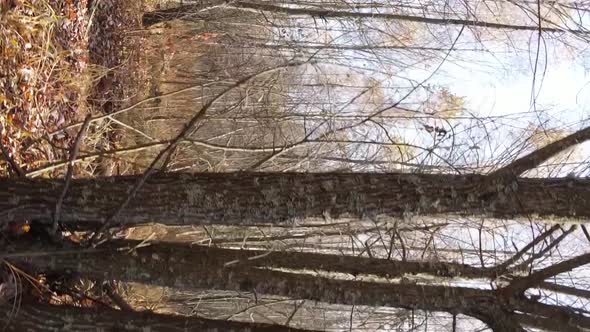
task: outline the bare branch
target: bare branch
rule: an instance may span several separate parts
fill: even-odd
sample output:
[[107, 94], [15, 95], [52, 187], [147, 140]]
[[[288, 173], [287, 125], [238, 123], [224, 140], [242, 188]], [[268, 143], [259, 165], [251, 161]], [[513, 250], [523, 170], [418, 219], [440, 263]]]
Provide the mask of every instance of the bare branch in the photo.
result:
[[560, 293], [574, 296], [583, 298], [590, 299], [590, 290], [582, 289], [574, 287], [557, 284], [550, 282], [543, 282], [539, 284], [540, 288], [551, 291]]
[[535, 238], [528, 244], [521, 249], [510, 258], [493, 268], [498, 271], [500, 274], [507, 270], [507, 268], [521, 258], [524, 254], [530, 250], [536, 245], [552, 234], [559, 229], [560, 229], [560, 225], [555, 225], [550, 228]]
[[290, 63], [262, 71], [248, 76], [238, 81], [228, 88], [218, 94], [202, 106], [200, 110], [190, 119], [183, 130], [173, 139], [170, 142], [166, 148], [162, 149], [146, 170], [143, 175], [129, 192], [124, 200], [111, 216], [107, 218], [103, 224], [93, 236], [91, 240], [94, 244], [98, 236], [102, 233], [116, 221], [119, 215], [126, 207], [151, 174], [155, 171], [155, 167], [160, 161], [164, 157], [192, 132], [192, 130], [197, 123], [215, 103], [223, 97], [229, 92], [237, 88], [242, 86], [253, 79], [276, 71], [300, 66], [311, 62], [305, 61]]
[[65, 181], [63, 190], [56, 203], [53, 220], [52, 233], [55, 234], [59, 226], [59, 220], [61, 211], [61, 207], [64, 199], [66, 195], [71, 182], [73, 176], [74, 166], [74, 162], [76, 159], [85, 133], [88, 128], [91, 118], [91, 114], [88, 114], [84, 121], [83, 125], [80, 129], [75, 141], [71, 149], [70, 153]]
[[577, 225], [572, 225], [568, 230], [564, 232], [560, 235], [548, 245], [544, 248], [538, 252], [534, 254], [524, 262], [515, 267], [515, 270], [522, 270], [524, 269], [535, 260], [545, 256], [548, 252], [554, 248], [566, 238], [566, 237], [577, 229]]
[[7, 162], [11, 169], [20, 177], [24, 177], [26, 173], [10, 155], [9, 153], [4, 146], [1, 141], [1, 136], [0, 138], [0, 151], [2, 154], [3, 159]]
[[489, 174], [489, 177], [495, 180], [502, 181], [506, 179], [519, 176], [523, 173], [538, 166], [552, 157], [566, 149], [590, 139], [590, 127], [588, 127], [552, 143], [525, 156], [516, 160], [505, 166]]
[[511, 291], [518, 293], [521, 293], [530, 288], [539, 286], [544, 280], [562, 273], [567, 272], [584, 265], [590, 263], [590, 252], [564, 261], [534, 272], [530, 275], [522, 278], [514, 279], [507, 288]]

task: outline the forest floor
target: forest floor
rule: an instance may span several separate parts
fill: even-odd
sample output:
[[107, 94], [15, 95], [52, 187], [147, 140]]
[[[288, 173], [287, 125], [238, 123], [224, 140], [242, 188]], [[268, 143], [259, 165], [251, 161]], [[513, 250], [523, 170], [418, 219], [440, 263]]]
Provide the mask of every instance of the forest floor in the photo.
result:
[[[145, 97], [147, 71], [141, 61], [142, 44], [145, 40], [141, 20], [144, 9], [142, 1], [100, 0], [0, 0], [0, 177], [64, 177], [67, 161], [71, 154], [76, 154], [74, 146], [81, 126], [64, 129], [73, 124], [80, 124], [89, 115], [95, 118], [114, 112]], [[93, 123], [85, 133], [77, 156], [96, 154], [115, 147], [121, 139], [121, 128], [109, 117]], [[23, 220], [16, 223], [0, 225], [0, 243], [1, 247], [40, 241], [30, 220]], [[117, 162], [109, 159], [109, 166], [101, 165], [101, 157], [75, 163], [74, 176], [81, 177], [107, 175], [104, 168], [114, 168]], [[4, 262], [0, 266], [0, 304], [7, 295], [5, 272], [12, 268]], [[37, 280], [37, 286], [46, 284], [35, 274], [30, 280]], [[14, 291], [27, 293], [17, 286]], [[54, 293], [49, 301], [55, 300]]]
[[[65, 126], [82, 121], [89, 114], [95, 115], [107, 114], [143, 96], [138, 96], [145, 73], [139, 66], [139, 53], [142, 40], [141, 31], [141, 18], [144, 4], [140, 1], [95, 0], [0, 0], [0, 147], [2, 155], [0, 159], [0, 175], [23, 176], [33, 171], [38, 175], [54, 177], [64, 174], [65, 167], [51, 168], [43, 173], [44, 167], [67, 159], [79, 129], [59, 130]], [[86, 135], [80, 154], [106, 150], [120, 139], [120, 134], [109, 120], [93, 125]], [[78, 163], [75, 170], [77, 174], [90, 176], [101, 172], [96, 163]]]

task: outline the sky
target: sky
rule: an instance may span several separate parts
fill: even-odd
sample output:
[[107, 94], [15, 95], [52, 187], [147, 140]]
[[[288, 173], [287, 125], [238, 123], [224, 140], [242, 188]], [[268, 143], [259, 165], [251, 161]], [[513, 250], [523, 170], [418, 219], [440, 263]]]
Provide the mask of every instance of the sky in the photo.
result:
[[[448, 86], [457, 93], [466, 97], [469, 109], [481, 115], [503, 115], [530, 111], [532, 107], [533, 65], [524, 55], [513, 59], [505, 59], [507, 66], [502, 66], [498, 63], [498, 70], [493, 72], [476, 68], [477, 64], [460, 66], [452, 62], [447, 62], [441, 69], [441, 74], [434, 77], [433, 81]], [[559, 51], [559, 46], [552, 45], [556, 52], [548, 55], [547, 66], [543, 74], [543, 59], [537, 71], [535, 86], [537, 95], [537, 109], [547, 111], [554, 116], [556, 120], [569, 121], [579, 121], [590, 117], [590, 70], [584, 66], [583, 59], [572, 60], [563, 50]], [[485, 54], [472, 55], [480, 61]], [[492, 56], [487, 56], [488, 60], [492, 62]]]
[[[317, 58], [324, 60], [335, 54], [340, 56], [331, 61], [341, 67], [329, 69], [324, 65], [324, 73], [334, 76], [343, 72], [359, 74], [356, 84], [365, 84], [371, 79], [381, 82], [388, 103], [396, 103], [413, 85], [430, 77], [424, 84], [445, 87], [452, 93], [465, 98], [465, 114], [477, 118], [492, 116], [507, 116], [495, 122], [487, 121], [485, 130], [474, 127], [478, 124], [472, 120], [457, 120], [450, 123], [457, 128], [457, 142], [461, 140], [464, 149], [470, 145], [487, 146], [476, 153], [491, 162], [499, 151], [514, 149], [522, 144], [527, 127], [539, 127], [572, 132], [590, 125], [590, 54], [587, 43], [570, 36], [545, 33], [540, 41], [536, 30], [520, 32], [478, 28], [474, 30], [457, 25], [419, 25], [412, 31], [412, 23], [402, 22], [409, 27], [409, 38], [398, 34], [400, 26], [386, 20], [366, 20], [362, 22], [348, 22], [335, 19], [314, 20], [304, 17], [291, 18], [290, 25], [296, 27], [282, 34], [282, 28], [276, 28], [274, 43], [285, 43], [296, 48], [297, 44], [306, 45], [354, 46], [404, 44], [411, 46], [448, 48], [452, 44], [462, 51], [439, 52], [430, 60], [420, 62], [410, 50], [376, 51], [371, 52], [323, 50], [317, 53]], [[392, 123], [390, 128], [407, 142], [427, 147], [433, 144], [432, 139], [423, 129], [424, 120], [413, 123]], [[404, 106], [422, 111], [423, 92], [415, 91]], [[351, 90], [347, 96], [336, 93], [336, 98], [344, 103], [354, 97], [360, 90]], [[590, 143], [577, 147], [582, 157], [590, 156]], [[529, 18], [517, 14], [514, 22], [501, 17], [506, 23], [523, 24]], [[434, 119], [430, 125], [444, 123]], [[472, 135], [481, 137], [470, 142]], [[583, 23], [590, 23], [588, 18], [582, 18]], [[470, 1], [475, 7], [479, 1]], [[455, 40], [461, 29], [461, 36]], [[374, 127], [376, 134], [380, 129]], [[482, 15], [496, 14], [488, 12]]]
[[[429, 81], [430, 84], [444, 86], [457, 95], [465, 97], [465, 108], [469, 113], [479, 117], [494, 116], [507, 116], [501, 125], [489, 127], [499, 131], [494, 138], [495, 143], [507, 149], [511, 147], [519, 136], [519, 131], [531, 125], [551, 129], [566, 129], [571, 132], [590, 126], [590, 53], [585, 49], [586, 45], [580, 44], [574, 53], [565, 48], [561, 39], [547, 38], [542, 44], [535, 76], [536, 32], [520, 33], [521, 50], [507, 50], [507, 46], [495, 43], [490, 46], [484, 44], [490, 52], [464, 52], [452, 59], [447, 59]], [[413, 68], [408, 71], [408, 77], [427, 77], [432, 74], [432, 68]], [[576, 147], [581, 159], [587, 162], [590, 155], [590, 143], [587, 142]], [[566, 168], [561, 176], [570, 171]], [[522, 46], [530, 41], [532, 45]]]

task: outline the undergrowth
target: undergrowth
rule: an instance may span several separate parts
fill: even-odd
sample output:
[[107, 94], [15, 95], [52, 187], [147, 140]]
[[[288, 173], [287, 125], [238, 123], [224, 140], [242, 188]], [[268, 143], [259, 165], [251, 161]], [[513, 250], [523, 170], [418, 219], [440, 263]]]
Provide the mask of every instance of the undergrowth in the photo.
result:
[[0, 164], [0, 175], [11, 173], [25, 172], [44, 162], [63, 159], [75, 134], [67, 132], [50, 137], [45, 135], [71, 122], [79, 121], [88, 111], [86, 100], [93, 80], [102, 73], [101, 69], [89, 64], [87, 44], [89, 23], [85, 1], [31, 0], [22, 0], [1, 10], [0, 23], [0, 140], [3, 158]]

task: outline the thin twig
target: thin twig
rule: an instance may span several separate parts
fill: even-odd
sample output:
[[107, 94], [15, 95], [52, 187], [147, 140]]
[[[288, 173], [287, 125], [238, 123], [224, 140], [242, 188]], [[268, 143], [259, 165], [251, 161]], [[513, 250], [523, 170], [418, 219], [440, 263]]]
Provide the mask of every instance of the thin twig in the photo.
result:
[[113, 281], [108, 281], [105, 286], [105, 290], [107, 295], [122, 311], [132, 312], [136, 311], [116, 292], [116, 288], [115, 285]]
[[7, 162], [12, 170], [16, 173], [18, 177], [25, 177], [26, 175], [25, 171], [21, 168], [18, 164], [10, 155], [4, 146], [1, 141], [1, 136], [0, 139], [0, 148], [2, 155], [3, 159]]
[[349, 320], [349, 331], [352, 331], [353, 327], [353, 316], [355, 307], [353, 303], [351, 310]]
[[128, 205], [149, 177], [155, 172], [155, 168], [162, 158], [173, 149], [182, 141], [186, 138], [193, 128], [206, 114], [206, 113], [214, 104], [228, 93], [236, 88], [240, 87], [252, 80], [263, 75], [284, 69], [300, 66], [311, 62], [306, 61], [304, 62], [297, 62], [268, 69], [246, 77], [238, 81], [223, 91], [219, 93], [213, 98], [202, 106], [201, 108], [185, 126], [185, 127], [170, 143], [166, 148], [162, 149], [133, 187], [131, 189], [124, 200], [111, 216], [107, 218], [100, 228], [94, 234], [91, 238], [89, 243], [96, 246], [96, 242], [105, 230], [115, 223], [119, 215]]
[[402, 253], [402, 261], [406, 261], [407, 259], [407, 252], [406, 248], [405, 243], [401, 235], [398, 230], [395, 230], [394, 232], [395, 236], [399, 239], [401, 247]]
[[224, 267], [226, 267], [237, 264], [241, 262], [252, 261], [254, 260], [263, 258], [268, 256], [274, 252], [271, 250], [261, 254], [249, 257], [247, 257], [244, 261], [243, 259], [239, 259], [224, 263]]
[[512, 264], [516, 262], [519, 259], [528, 251], [556, 231], [562, 227], [559, 225], [555, 225], [536, 237], [529, 243], [520, 250], [518, 251], [511, 257], [502, 263], [493, 268], [501, 273], [502, 273]]
[[61, 212], [61, 208], [66, 195], [68, 190], [73, 176], [74, 167], [74, 161], [76, 160], [81, 144], [84, 135], [90, 123], [91, 118], [91, 114], [88, 114], [81, 128], [71, 149], [68, 164], [67, 171], [65, 179], [64, 187], [61, 194], [56, 203], [54, 214], [53, 223], [51, 233], [55, 235], [59, 226], [59, 220]]
[[289, 316], [286, 321], [283, 325], [284, 325], [288, 327], [290, 323], [294, 316], [301, 307], [305, 302], [305, 300], [303, 300], [299, 303], [295, 303], [295, 307], [294, 309]]
[[109, 116], [108, 119], [123, 127], [135, 132], [140, 135], [146, 138], [151, 141], [155, 141], [156, 140], [142, 131], [136, 128], [121, 121], [116, 119], [112, 116]]
[[157, 234], [154, 232], [152, 232], [149, 236], [144, 239], [139, 243], [133, 247], [132, 248], [128, 248], [127, 252], [128, 254], [132, 252], [137, 249], [150, 246], [151, 245], [150, 240]]
[[590, 242], [590, 234], [585, 226], [586, 225], [581, 225], [581, 228], [587, 240]]
[[[214, 84], [218, 84], [221, 82], [214, 82], [210, 83], [194, 85], [164, 94], [149, 97], [135, 103], [127, 107], [114, 112], [94, 117], [89, 122], [94, 122], [113, 117], [116, 115], [124, 113], [132, 110], [146, 103], [157, 100], [163, 98], [170, 97], [179, 94], [197, 89]], [[63, 132], [69, 129], [78, 127], [84, 124], [82, 122], [78, 122], [63, 127], [52, 132], [47, 134], [46, 136], [50, 137]], [[234, 84], [232, 82], [232, 87]]]
[[568, 230], [564, 232], [554, 240], [547, 246], [541, 250], [537, 253], [535, 253], [525, 261], [517, 266], [514, 270], [522, 270], [525, 268], [535, 260], [545, 256], [545, 254], [558, 245], [566, 237], [570, 234], [577, 229], [577, 225], [572, 225]]
[[[160, 147], [170, 143], [170, 141], [161, 141], [159, 142], [147, 143], [126, 148], [101, 151], [82, 155], [75, 159], [74, 162], [79, 162], [90, 161], [100, 157], [118, 155], [137, 152], [143, 151], [148, 149]], [[68, 165], [68, 161], [60, 161], [49, 164], [26, 173], [26, 177], [36, 177], [41, 175], [45, 172], [60, 168]]]

